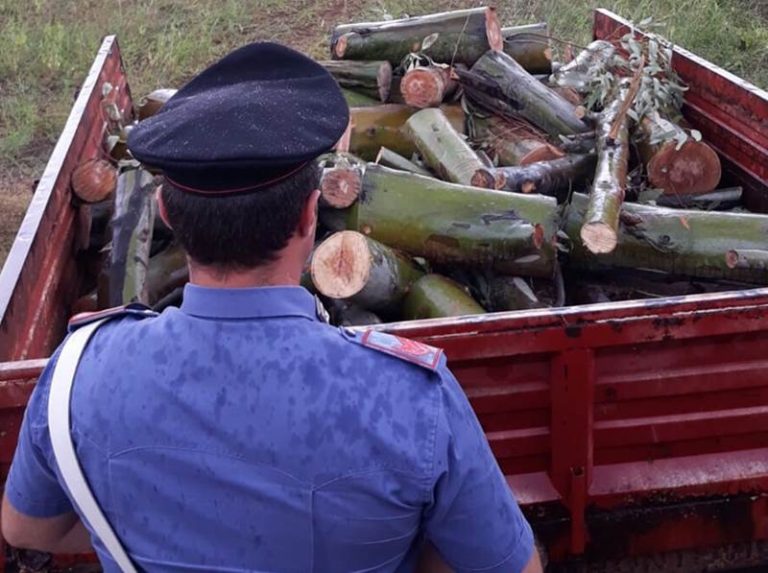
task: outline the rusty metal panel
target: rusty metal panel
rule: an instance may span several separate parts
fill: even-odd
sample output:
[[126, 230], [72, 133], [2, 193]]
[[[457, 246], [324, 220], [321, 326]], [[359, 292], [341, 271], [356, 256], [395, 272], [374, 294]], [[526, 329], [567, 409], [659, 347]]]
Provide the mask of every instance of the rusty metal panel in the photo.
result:
[[62, 338], [70, 305], [78, 294], [80, 277], [74, 251], [76, 212], [70, 201], [70, 179], [72, 171], [83, 158], [95, 157], [101, 150], [106, 121], [101, 107], [102, 89], [105, 82], [110, 82], [117, 90], [117, 105], [128, 117], [132, 116], [131, 98], [115, 36], [107, 36], [85, 80], [36, 190], [0, 275], [0, 360], [15, 360], [48, 356]]

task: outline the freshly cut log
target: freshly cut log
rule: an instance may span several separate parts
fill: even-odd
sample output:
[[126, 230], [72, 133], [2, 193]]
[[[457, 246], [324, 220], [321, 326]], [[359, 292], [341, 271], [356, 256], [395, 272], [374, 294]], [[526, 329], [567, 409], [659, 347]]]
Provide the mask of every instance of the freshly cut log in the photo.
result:
[[575, 194], [567, 214], [565, 229], [574, 245], [569, 257], [571, 269], [599, 270], [612, 267], [621, 268], [658, 270], [676, 275], [700, 278], [724, 279], [755, 284], [768, 284], [768, 271], [755, 264], [728, 266], [733, 263], [732, 251], [750, 253], [765, 250], [765, 235], [768, 228], [768, 216], [755, 214], [672, 209], [627, 203], [623, 204], [617, 248], [612, 253], [597, 255], [590, 253], [579, 241], [579, 233], [588, 205], [588, 196]]
[[177, 93], [177, 89], [161, 88], [153, 91], [141, 99], [138, 105], [137, 113], [139, 121], [146, 119], [156, 114], [169, 99]]
[[319, 62], [324, 68], [332, 74], [342, 88], [346, 88], [386, 103], [389, 99], [392, 78], [392, 65], [387, 61], [367, 61], [363, 62], [351, 61], [332, 60]]
[[107, 284], [104, 294], [106, 302], [102, 305], [102, 295], [99, 301], [101, 307], [105, 308], [127, 304], [133, 302], [148, 303], [148, 289], [147, 272], [154, 225], [155, 212], [152, 198], [155, 188], [154, 179], [151, 173], [140, 168], [124, 170], [118, 177], [115, 199], [115, 207], [112, 222], [112, 246], [105, 271]]
[[592, 252], [598, 254], [610, 253], [616, 248], [618, 237], [619, 217], [626, 190], [629, 155], [629, 116], [620, 117], [621, 111], [627, 98], [631, 97], [627, 89], [621, 89], [601, 115], [597, 128], [597, 166], [589, 200], [589, 206], [580, 233], [584, 245]]
[[514, 59], [531, 74], [550, 74], [552, 69], [552, 54], [549, 39], [549, 30], [546, 22], [527, 25], [501, 28], [504, 41], [503, 51]]
[[387, 60], [394, 66], [398, 65], [411, 52], [423, 52], [436, 62], [449, 64], [460, 63], [471, 65], [488, 50], [502, 50], [503, 40], [495, 9], [482, 7], [388, 21], [340, 25], [333, 30], [331, 41], [331, 54], [334, 59], [365, 60]]
[[400, 84], [400, 93], [405, 104], [420, 109], [439, 106], [442, 102], [454, 92], [457, 86], [457, 82], [451, 78], [451, 69], [444, 65], [431, 65], [427, 66], [416, 67], [406, 72], [403, 77]]
[[152, 306], [176, 289], [184, 286], [189, 280], [189, 274], [186, 253], [179, 244], [174, 244], [149, 259], [147, 280], [148, 302]]
[[404, 320], [413, 320], [467, 315], [486, 314], [485, 309], [470, 296], [463, 286], [439, 274], [428, 274], [414, 283], [411, 288], [403, 303], [402, 314]]
[[[406, 122], [417, 110], [408, 106], [396, 104], [387, 104], [374, 107], [358, 108], [351, 108], [352, 132], [350, 146], [350, 152], [367, 161], [374, 161], [382, 147], [386, 147], [395, 152], [405, 157], [410, 157], [418, 151], [416, 147], [403, 131]], [[463, 133], [465, 119], [463, 111], [459, 105], [441, 106], [441, 108], [457, 132]]]
[[556, 238], [559, 220], [558, 207], [553, 198], [536, 195], [524, 195], [487, 190], [448, 183], [435, 179], [392, 170], [376, 165], [369, 165], [363, 178], [363, 191], [359, 201], [349, 209], [349, 227], [396, 249], [425, 258], [435, 264], [457, 265], [492, 269], [505, 274], [551, 277], [554, 271]]
[[374, 99], [360, 93], [347, 89], [342, 88], [342, 93], [347, 103], [348, 107], [352, 108], [359, 107], [368, 107], [381, 105], [381, 103], [378, 99]]
[[564, 201], [571, 192], [582, 187], [594, 173], [596, 160], [595, 155], [570, 155], [548, 161], [542, 161], [521, 166], [495, 168], [494, 173], [499, 189], [520, 193], [536, 193], [556, 197], [560, 203]]
[[562, 65], [553, 75], [553, 82], [559, 85], [572, 88], [581, 93], [587, 92], [591, 84], [609, 65], [615, 53], [615, 48], [609, 41], [597, 40], [591, 43], [572, 60]]
[[78, 165], [73, 172], [71, 178], [72, 192], [81, 200], [87, 203], [97, 203], [106, 199], [114, 192], [117, 184], [117, 169], [107, 160], [96, 158], [85, 161]]
[[525, 165], [540, 161], [546, 161], [563, 157], [564, 153], [556, 147], [548, 143], [536, 133], [535, 129], [527, 126], [523, 121], [513, 122], [497, 116], [484, 116], [476, 113], [469, 122], [472, 139], [477, 143], [496, 160], [498, 165], [503, 166]]
[[[646, 167], [649, 184], [654, 188], [663, 189], [665, 193], [681, 195], [712, 192], [717, 186], [721, 177], [721, 164], [718, 155], [707, 143], [690, 138], [678, 149], [676, 138], [684, 134], [683, 128], [657, 115], [653, 117], [647, 117], [640, 121], [638, 128], [639, 136], [638, 149]], [[663, 137], [664, 133], [670, 133], [670, 137]], [[663, 143], [650, 143], [661, 140]]]
[[374, 311], [392, 309], [398, 305], [414, 281], [424, 274], [410, 258], [374, 240], [354, 231], [343, 231], [333, 235], [324, 241], [315, 249], [310, 266], [312, 282], [322, 295], [335, 299], [347, 299], [363, 307]]
[[541, 83], [511, 57], [504, 53], [488, 52], [467, 72], [457, 68], [456, 72], [467, 96], [472, 100], [492, 112], [508, 117], [526, 119], [552, 136], [567, 135], [589, 131], [589, 127], [580, 117], [576, 107], [551, 89]]
[[406, 123], [406, 133], [414, 143], [425, 163], [443, 179], [460, 184], [486, 188], [495, 188], [496, 184], [493, 174], [467, 143], [460, 133], [453, 128], [449, 120], [440, 108], [428, 108], [420, 111], [410, 117]]
[[399, 170], [426, 176], [431, 176], [428, 170], [405, 158], [383, 146], [379, 152], [374, 163], [387, 167]]
[[522, 310], [526, 310], [547, 307], [540, 300], [525, 280], [520, 277], [495, 277], [488, 283], [488, 297], [491, 305], [491, 309], [495, 312]]
[[336, 167], [324, 169], [322, 175], [320, 184], [321, 198], [324, 204], [332, 208], [341, 209], [348, 207], [356, 201], [362, 188], [362, 175], [363, 167], [355, 165], [346, 167]]
[[655, 199], [656, 205], [664, 207], [673, 207], [711, 211], [732, 209], [741, 205], [743, 192], [742, 187], [735, 187], [721, 189], [708, 193], [693, 195], [686, 195], [664, 194]]

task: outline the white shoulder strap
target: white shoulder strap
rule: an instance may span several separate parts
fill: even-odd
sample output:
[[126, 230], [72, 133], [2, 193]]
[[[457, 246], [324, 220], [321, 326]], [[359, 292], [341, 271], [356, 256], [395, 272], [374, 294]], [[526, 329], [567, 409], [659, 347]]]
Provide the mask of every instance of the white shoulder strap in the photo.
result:
[[75, 330], [64, 345], [54, 369], [49, 397], [48, 412], [49, 431], [54, 455], [62, 476], [70, 493], [86, 520], [112, 557], [123, 573], [135, 573], [136, 569], [104, 515], [88, 485], [77, 458], [70, 432], [70, 404], [72, 389], [77, 369], [81, 356], [95, 330], [107, 319], [102, 319]]

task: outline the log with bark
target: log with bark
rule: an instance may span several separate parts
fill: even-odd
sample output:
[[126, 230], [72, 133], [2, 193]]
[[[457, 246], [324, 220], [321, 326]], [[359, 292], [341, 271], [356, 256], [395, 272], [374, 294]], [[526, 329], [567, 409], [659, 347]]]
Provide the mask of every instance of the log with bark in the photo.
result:
[[381, 324], [383, 321], [378, 315], [349, 301], [337, 299], [327, 299], [326, 307], [330, 315], [330, 320], [332, 324], [339, 326], [364, 326], [377, 324]]
[[105, 200], [115, 191], [117, 180], [117, 170], [108, 160], [96, 158], [81, 162], [72, 173], [71, 181], [72, 191], [76, 197], [86, 203], [97, 203]]
[[147, 296], [148, 304], [152, 306], [176, 289], [184, 286], [189, 280], [189, 275], [186, 252], [178, 244], [174, 244], [149, 259], [147, 278]]
[[486, 188], [496, 188], [496, 182], [492, 173], [467, 143], [463, 136], [453, 128], [443, 111], [438, 108], [428, 108], [420, 111], [410, 117], [406, 123], [406, 133], [418, 150], [425, 163], [443, 179], [460, 184]]
[[678, 125], [658, 114], [641, 119], [637, 129], [638, 149], [646, 167], [649, 184], [669, 194], [683, 195], [712, 192], [717, 186], [721, 177], [721, 164], [718, 155], [707, 143], [689, 138], [679, 147], [678, 139], [682, 141], [686, 136], [684, 129]]
[[580, 231], [581, 239], [588, 250], [597, 254], [610, 253], [616, 248], [618, 237], [619, 217], [626, 190], [629, 155], [629, 116], [621, 114], [628, 97], [632, 97], [628, 89], [621, 89], [602, 113], [597, 125], [597, 166], [590, 195], [589, 206]]
[[321, 294], [332, 299], [346, 299], [366, 309], [374, 311], [389, 311], [397, 307], [412, 285], [423, 273], [410, 258], [364, 235], [354, 231], [343, 231], [333, 235], [321, 243], [314, 251], [310, 266], [312, 282]]
[[349, 209], [349, 227], [392, 247], [439, 264], [490, 268], [502, 273], [526, 276], [552, 276], [556, 259], [555, 246], [559, 220], [558, 207], [554, 199], [538, 195], [524, 195], [487, 190], [448, 183], [435, 179], [392, 170], [376, 165], [369, 165], [364, 176], [362, 198]]
[[436, 274], [428, 274], [414, 283], [411, 288], [403, 303], [402, 316], [404, 320], [411, 320], [483, 314], [487, 311], [476, 301], [472, 297], [462, 285], [446, 277]]
[[431, 65], [415, 67], [407, 71], [402, 78], [399, 87], [402, 99], [405, 104], [421, 109], [438, 106], [454, 93], [458, 84], [452, 77], [451, 68], [446, 65]]
[[449, 64], [460, 63], [471, 65], [488, 50], [500, 50], [504, 47], [501, 29], [495, 9], [482, 7], [388, 21], [339, 25], [334, 28], [331, 39], [331, 51], [333, 59], [368, 60], [387, 60], [395, 67], [410, 53], [423, 52], [436, 62]]
[[153, 91], [142, 98], [139, 103], [137, 109], [137, 116], [140, 121], [148, 118], [156, 114], [163, 106], [167, 101], [177, 93], [177, 89], [161, 88]]
[[[620, 268], [657, 270], [680, 276], [728, 280], [759, 284], [768, 284], [768, 272], [764, 269], [756, 252], [765, 252], [765, 237], [768, 230], [768, 216], [755, 214], [673, 209], [626, 203], [622, 207], [617, 248], [611, 253], [595, 256], [579, 243], [579, 233], [589, 202], [587, 195], [575, 194], [568, 210], [565, 229], [573, 244], [569, 259], [571, 269], [593, 269]], [[732, 251], [750, 253], [741, 264], [734, 265]]]
[[594, 155], [570, 155], [548, 161], [542, 161], [521, 166], [496, 168], [493, 172], [500, 190], [522, 193], [535, 193], [556, 197], [559, 202], [563, 202], [575, 190], [580, 190], [594, 174], [596, 160]]
[[106, 283], [99, 293], [99, 305], [104, 308], [123, 305], [133, 302], [148, 303], [148, 288], [147, 275], [155, 214], [152, 198], [155, 188], [153, 175], [140, 168], [132, 168], [123, 171], [118, 177], [115, 200], [114, 214], [112, 220], [112, 243], [105, 273]]
[[580, 117], [583, 112], [535, 78], [511, 57], [504, 53], [488, 52], [468, 71], [456, 70], [465, 93], [470, 99], [491, 112], [507, 117], [518, 118], [522, 117], [552, 136], [567, 135], [589, 131], [589, 127]]
[[492, 312], [496, 312], [522, 310], [527, 310], [546, 307], [546, 305], [540, 301], [536, 294], [526, 281], [520, 277], [509, 277], [499, 276], [490, 280], [488, 284], [488, 297]]
[[548, 143], [528, 122], [514, 121], [499, 117], [487, 115], [480, 113], [474, 113], [468, 123], [471, 136], [474, 142], [481, 146], [496, 162], [500, 166], [508, 166], [525, 165], [536, 162], [556, 159], [564, 156], [563, 151]]
[[430, 171], [392, 151], [385, 147], [382, 147], [377, 156], [375, 162], [376, 164], [395, 169], [420, 175], [431, 176]]
[[552, 69], [552, 54], [549, 39], [549, 30], [546, 22], [527, 25], [502, 28], [502, 35], [504, 39], [503, 51], [512, 57], [531, 74], [550, 74]]
[[365, 166], [358, 158], [346, 153], [334, 153], [322, 157], [320, 163], [323, 167], [319, 188], [321, 193], [320, 202], [321, 207], [329, 207], [335, 209], [345, 209], [357, 201], [362, 185], [362, 174]]
[[585, 93], [590, 89], [591, 83], [603, 73], [609, 66], [615, 53], [615, 48], [609, 41], [597, 40], [590, 44], [571, 61], [562, 65], [553, 75], [553, 83], [574, 89], [578, 92]]
[[332, 74], [341, 87], [364, 95], [370, 98], [377, 99], [382, 102], [388, 102], [392, 80], [392, 65], [387, 61], [364, 61], [328, 60], [319, 62], [326, 70]]
[[[385, 147], [405, 157], [410, 157], [418, 151], [416, 147], [403, 131], [406, 122], [417, 110], [409, 106], [394, 104], [387, 104], [374, 107], [358, 108], [351, 109], [352, 132], [349, 151], [362, 159], [374, 162], [381, 148]], [[458, 133], [464, 133], [464, 113], [460, 106], [456, 105], [440, 106]]]
[[381, 105], [381, 103], [378, 99], [374, 99], [360, 93], [347, 89], [342, 88], [342, 93], [346, 101], [349, 108], [362, 107], [368, 107]]
[[[708, 211], [727, 210], [742, 206], [743, 187], [733, 187], [720, 189], [709, 193], [690, 195], [663, 194], [654, 198], [656, 205], [663, 207], [672, 207], [690, 209], [696, 209]], [[644, 193], [640, 193], [641, 201]]]

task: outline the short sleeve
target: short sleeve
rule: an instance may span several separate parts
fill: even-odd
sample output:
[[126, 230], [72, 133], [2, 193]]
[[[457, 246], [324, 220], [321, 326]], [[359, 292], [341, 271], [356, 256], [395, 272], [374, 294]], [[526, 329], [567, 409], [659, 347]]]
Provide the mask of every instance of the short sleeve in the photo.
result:
[[442, 396], [436, 434], [432, 501], [425, 515], [425, 532], [428, 539], [434, 544], [445, 561], [458, 572], [521, 572], [530, 559], [533, 549], [533, 535], [491, 451], [482, 429], [462, 389], [447, 368], [442, 367]]
[[50, 361], [41, 376], [29, 400], [22, 424], [17, 446], [5, 487], [5, 493], [10, 503], [18, 512], [33, 517], [51, 517], [73, 511], [73, 507], [51, 466], [53, 459], [48, 432], [47, 411], [50, 383], [58, 352]]

